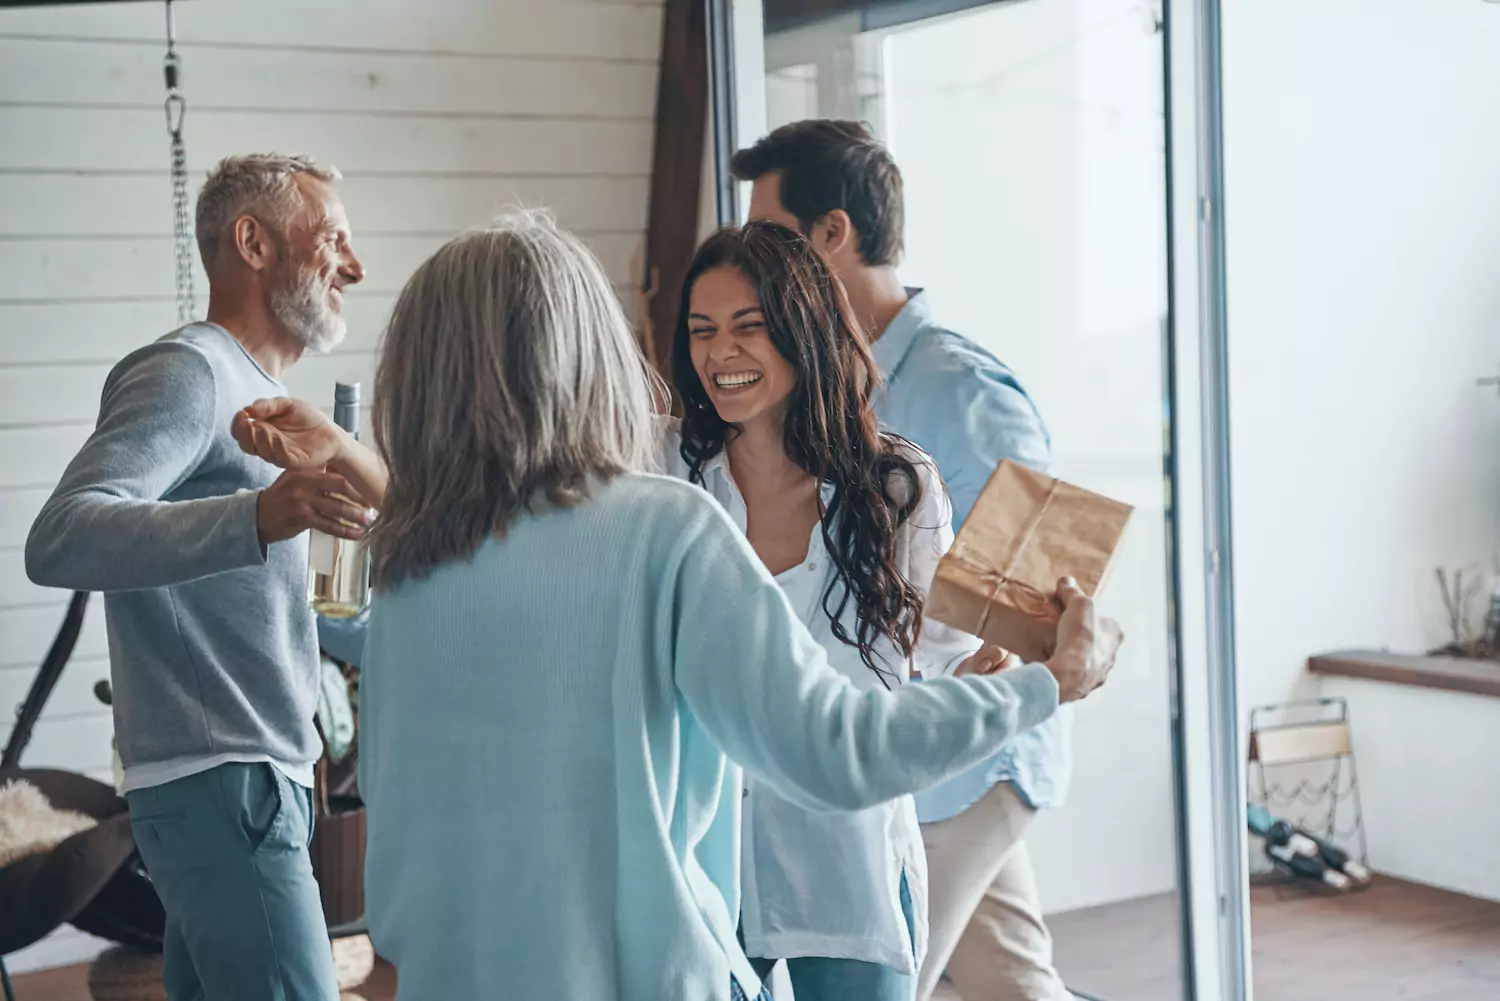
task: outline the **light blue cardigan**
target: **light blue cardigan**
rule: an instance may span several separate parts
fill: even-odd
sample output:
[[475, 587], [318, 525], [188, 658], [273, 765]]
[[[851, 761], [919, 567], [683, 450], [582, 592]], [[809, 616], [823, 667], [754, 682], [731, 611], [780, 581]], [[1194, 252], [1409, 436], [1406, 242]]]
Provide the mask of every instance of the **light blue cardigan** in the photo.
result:
[[1058, 687], [1046, 668], [1031, 664], [994, 677], [949, 679], [863, 693], [834, 671], [734, 524], [702, 490], [662, 477], [628, 473], [600, 489], [581, 507], [527, 514], [473, 557], [381, 595], [371, 620], [361, 681], [360, 780], [368, 811], [367, 908], [374, 945], [397, 965], [402, 999], [524, 998], [528, 1001], [700, 1001], [727, 998], [731, 973], [754, 997], [757, 981], [736, 942], [741, 779], [736, 761], [795, 801], [820, 809], [857, 809], [925, 787], [977, 761], [1056, 710]]

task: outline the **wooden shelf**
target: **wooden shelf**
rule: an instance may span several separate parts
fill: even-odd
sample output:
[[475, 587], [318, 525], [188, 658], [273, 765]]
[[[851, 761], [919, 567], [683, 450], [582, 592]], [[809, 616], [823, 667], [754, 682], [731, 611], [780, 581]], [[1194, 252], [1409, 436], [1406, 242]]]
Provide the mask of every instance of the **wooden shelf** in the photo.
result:
[[1467, 659], [1443, 656], [1409, 655], [1369, 650], [1348, 650], [1317, 655], [1308, 660], [1308, 670], [1317, 675], [1346, 677], [1488, 696], [1500, 698], [1500, 661]]

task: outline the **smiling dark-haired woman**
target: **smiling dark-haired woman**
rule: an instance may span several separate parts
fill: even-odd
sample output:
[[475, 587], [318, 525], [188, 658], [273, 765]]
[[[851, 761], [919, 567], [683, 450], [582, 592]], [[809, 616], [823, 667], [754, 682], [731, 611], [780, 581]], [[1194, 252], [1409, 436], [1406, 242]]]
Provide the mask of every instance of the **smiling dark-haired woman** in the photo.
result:
[[[1005, 654], [939, 623], [922, 621], [923, 602], [939, 561], [953, 541], [949, 501], [933, 462], [910, 442], [879, 430], [871, 404], [876, 368], [837, 279], [802, 235], [772, 222], [722, 230], [700, 247], [685, 282], [673, 353], [674, 380], [685, 407], [679, 436], [668, 443], [668, 470], [705, 488], [727, 509], [837, 670], [860, 690], [898, 689], [915, 669], [927, 677], [999, 668]], [[905, 796], [852, 813], [818, 812], [752, 777], [744, 804], [741, 931], [746, 950], [762, 976], [784, 959], [799, 1001], [910, 1001], [927, 945], [926, 862], [913, 799]]]

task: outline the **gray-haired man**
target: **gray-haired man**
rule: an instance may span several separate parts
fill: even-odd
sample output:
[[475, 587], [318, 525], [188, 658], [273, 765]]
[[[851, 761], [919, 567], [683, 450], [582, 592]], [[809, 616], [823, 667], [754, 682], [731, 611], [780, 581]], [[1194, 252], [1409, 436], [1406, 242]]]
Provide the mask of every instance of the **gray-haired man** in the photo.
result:
[[334, 183], [340, 175], [303, 157], [256, 155], [225, 159], [210, 175], [197, 201], [196, 233], [211, 292], [207, 321], [189, 324], [123, 359], [106, 380], [96, 428], [33, 525], [26, 552], [28, 574], [39, 585], [104, 592], [111, 651], [116, 736], [135, 838], [168, 915], [163, 975], [170, 1001], [330, 1001], [338, 995], [320, 900], [310, 863], [313, 767], [321, 751], [313, 719], [319, 658], [314, 619], [305, 601], [308, 528], [356, 538], [367, 524], [366, 511], [334, 495], [355, 495], [340, 477], [322, 473], [284, 474], [242, 452], [229, 434], [232, 415], [258, 398], [286, 395], [282, 375], [308, 351], [325, 352], [343, 338], [342, 291], [364, 277]]

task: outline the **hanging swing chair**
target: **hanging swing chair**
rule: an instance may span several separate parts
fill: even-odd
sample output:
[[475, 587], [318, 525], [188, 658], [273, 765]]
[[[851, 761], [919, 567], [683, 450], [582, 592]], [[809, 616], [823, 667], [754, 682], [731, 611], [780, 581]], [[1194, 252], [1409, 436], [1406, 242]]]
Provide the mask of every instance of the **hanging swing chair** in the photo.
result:
[[127, 804], [110, 785], [81, 774], [55, 769], [21, 767], [20, 760], [37, 721], [76, 644], [90, 597], [86, 592], [74, 592], [61, 627], [19, 711], [17, 721], [0, 759], [0, 788], [14, 782], [28, 782], [57, 810], [77, 811], [95, 823], [47, 851], [26, 855], [0, 869], [0, 957], [36, 943], [66, 922], [90, 934], [139, 949], [160, 950], [165, 922], [163, 908], [139, 861], [130, 828]]

